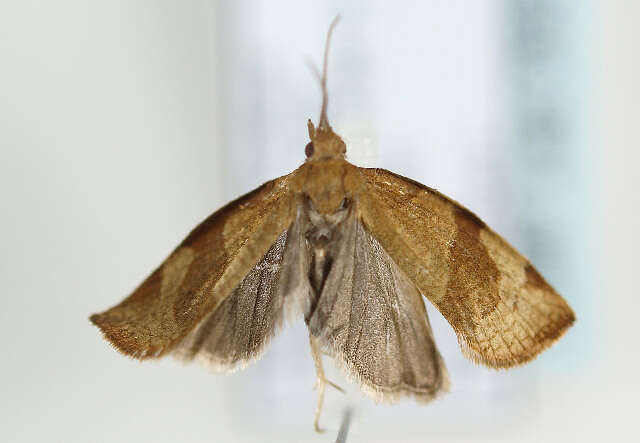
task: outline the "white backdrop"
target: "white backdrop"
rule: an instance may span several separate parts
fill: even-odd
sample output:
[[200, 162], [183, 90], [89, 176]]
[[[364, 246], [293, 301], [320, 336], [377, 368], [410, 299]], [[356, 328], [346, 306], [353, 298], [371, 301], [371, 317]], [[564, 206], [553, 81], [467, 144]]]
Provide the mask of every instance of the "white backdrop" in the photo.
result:
[[[583, 3], [475, 1], [379, 2], [240, 1], [55, 1], [0, 2], [0, 208], [2, 306], [0, 327], [3, 334], [0, 406], [1, 441], [334, 441], [345, 407], [355, 408], [348, 441], [568, 441], [630, 440], [631, 409], [638, 390], [634, 324], [639, 303], [633, 279], [638, 209], [637, 146], [638, 63], [634, 12], [620, 2]], [[302, 320], [286, 329], [259, 363], [227, 377], [169, 359], [141, 364], [116, 354], [86, 317], [120, 301], [156, 266], [194, 225], [224, 203], [274, 177], [289, 172], [303, 162], [307, 119], [319, 117], [320, 91], [305, 61], [320, 63], [327, 26], [338, 11], [343, 18], [335, 33], [329, 71], [329, 122], [348, 141], [348, 158], [358, 165], [384, 167], [435, 187], [466, 205], [527, 254], [575, 308], [579, 323], [555, 346], [526, 367], [498, 372], [476, 366], [461, 357], [453, 331], [432, 306], [427, 306], [452, 382], [452, 393], [426, 407], [407, 401], [394, 406], [375, 406], [326, 361], [330, 376], [348, 390], [347, 396], [329, 390], [322, 422], [329, 433], [315, 436], [312, 427], [315, 376]]]

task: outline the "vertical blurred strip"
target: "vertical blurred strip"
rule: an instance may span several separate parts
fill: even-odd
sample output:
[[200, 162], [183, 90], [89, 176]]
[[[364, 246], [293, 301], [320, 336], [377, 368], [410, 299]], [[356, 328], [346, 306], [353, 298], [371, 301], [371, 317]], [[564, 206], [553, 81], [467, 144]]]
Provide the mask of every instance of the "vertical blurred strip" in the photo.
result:
[[579, 324], [564, 339], [563, 352], [544, 362], [554, 362], [572, 372], [573, 364], [589, 359], [593, 354], [595, 284], [593, 254], [595, 242], [595, 206], [592, 202], [596, 179], [590, 172], [594, 158], [594, 147], [587, 120], [590, 103], [591, 76], [588, 47], [590, 21], [592, 17], [591, 2], [559, 2], [551, 0], [527, 0], [506, 3], [507, 49], [512, 119], [512, 154], [514, 193], [523, 251], [576, 310]]
[[601, 407], [607, 414], [607, 424], [615, 422], [626, 436], [633, 432], [637, 435], [637, 398], [640, 391], [640, 353], [638, 349], [638, 319], [640, 308], [640, 291], [638, 287], [638, 252], [640, 245], [638, 230], [640, 223], [640, 175], [637, 168], [640, 163], [640, 31], [638, 25], [640, 14], [640, 2], [609, 1], [600, 3], [598, 10], [598, 70], [596, 74], [599, 81], [597, 109], [593, 112], [594, 124], [598, 127], [599, 163], [602, 185], [597, 195], [601, 206], [601, 227], [600, 238], [602, 251], [600, 273], [603, 277], [599, 295], [601, 340], [605, 344], [602, 355], [603, 379], [608, 381], [606, 388], [607, 398]]

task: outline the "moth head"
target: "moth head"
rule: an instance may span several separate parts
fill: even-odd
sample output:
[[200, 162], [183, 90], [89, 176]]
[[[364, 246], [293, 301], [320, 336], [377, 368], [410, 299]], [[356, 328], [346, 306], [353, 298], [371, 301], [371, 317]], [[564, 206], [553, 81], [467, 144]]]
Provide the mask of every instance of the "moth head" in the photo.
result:
[[339, 135], [333, 132], [327, 121], [325, 126], [322, 125], [322, 119], [320, 124], [317, 129], [309, 118], [308, 125], [309, 136], [311, 141], [305, 146], [305, 154], [308, 161], [327, 159], [345, 159], [346, 145]]

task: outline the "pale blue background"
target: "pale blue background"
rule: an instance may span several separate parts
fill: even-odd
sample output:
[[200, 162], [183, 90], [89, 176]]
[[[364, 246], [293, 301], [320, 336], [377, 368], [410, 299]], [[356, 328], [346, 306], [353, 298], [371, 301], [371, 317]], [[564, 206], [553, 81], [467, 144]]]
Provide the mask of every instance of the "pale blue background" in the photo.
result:
[[[637, 3], [618, 1], [425, 1], [421, 2], [201, 1], [0, 1], [0, 222], [1, 344], [0, 441], [120, 442], [125, 441], [334, 441], [345, 406], [355, 408], [348, 441], [633, 441], [639, 365], [635, 324], [640, 305], [636, 283], [638, 198], [639, 31]], [[185, 366], [170, 359], [140, 364], [117, 354], [88, 322], [87, 315], [116, 303], [132, 290], [170, 251], [195, 224], [224, 203], [274, 177], [290, 172], [303, 161], [307, 118], [318, 119], [321, 93], [305, 61], [320, 62], [327, 26], [338, 11], [343, 20], [335, 32], [329, 70], [329, 121], [348, 143], [348, 157], [358, 165], [384, 167], [435, 187], [469, 207], [526, 254], [574, 308], [579, 320], [565, 338], [531, 364], [506, 372], [477, 367], [461, 357], [453, 331], [432, 306], [427, 306], [452, 382], [452, 393], [424, 408], [408, 400], [396, 406], [376, 406], [326, 362], [330, 377], [347, 389], [347, 396], [329, 390], [322, 422], [330, 431], [320, 436], [312, 432], [314, 370], [302, 321], [285, 330], [260, 362], [231, 376], [214, 375], [195, 365]]]

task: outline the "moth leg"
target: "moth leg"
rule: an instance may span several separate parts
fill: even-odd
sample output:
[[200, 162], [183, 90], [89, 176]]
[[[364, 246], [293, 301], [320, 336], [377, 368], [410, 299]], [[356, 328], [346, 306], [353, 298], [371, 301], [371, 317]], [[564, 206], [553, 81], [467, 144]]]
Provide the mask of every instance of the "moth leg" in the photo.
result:
[[325, 431], [319, 426], [319, 420], [323, 405], [325, 388], [327, 384], [344, 393], [343, 389], [334, 383], [326, 379], [322, 364], [322, 352], [318, 343], [314, 336], [309, 332], [310, 345], [316, 371], [317, 378], [314, 388], [317, 388], [318, 392], [318, 400], [314, 420], [314, 428], [317, 433], [321, 433]]

